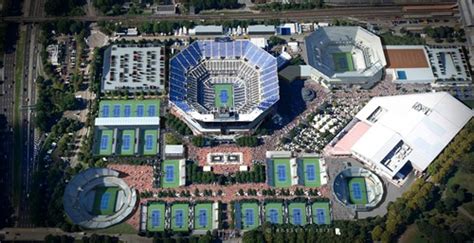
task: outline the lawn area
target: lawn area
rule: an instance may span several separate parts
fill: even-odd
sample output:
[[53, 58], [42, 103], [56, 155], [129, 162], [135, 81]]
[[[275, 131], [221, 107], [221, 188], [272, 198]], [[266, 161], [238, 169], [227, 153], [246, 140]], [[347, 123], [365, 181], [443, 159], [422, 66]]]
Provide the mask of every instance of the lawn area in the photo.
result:
[[402, 234], [398, 240], [399, 243], [409, 242], [412, 243], [423, 243], [428, 242], [419, 231], [417, 226], [414, 224], [412, 224], [407, 227], [406, 231]]
[[22, 147], [22, 137], [20, 131], [21, 130], [20, 125], [21, 118], [20, 117], [20, 95], [22, 87], [22, 74], [24, 58], [24, 51], [26, 35], [26, 31], [20, 31], [20, 38], [16, 46], [16, 55], [15, 78], [15, 96], [14, 100], [15, 104], [14, 109], [14, 162], [13, 171], [14, 169], [13, 179], [13, 204], [16, 205], [18, 204], [20, 199], [21, 174]]
[[122, 222], [122, 223], [115, 225], [105, 229], [93, 230], [87, 230], [86, 232], [90, 233], [101, 234], [137, 234], [138, 231], [129, 224], [125, 222]]
[[[474, 183], [471, 182], [474, 180], [474, 174], [463, 172], [465, 171], [457, 170], [455, 174], [452, 178], [449, 179], [448, 184], [449, 187], [454, 184], [458, 184], [462, 187], [467, 189], [469, 193], [474, 194]], [[468, 202], [470, 203], [465, 203], [461, 206], [465, 209], [472, 215], [474, 216], [474, 202]]]

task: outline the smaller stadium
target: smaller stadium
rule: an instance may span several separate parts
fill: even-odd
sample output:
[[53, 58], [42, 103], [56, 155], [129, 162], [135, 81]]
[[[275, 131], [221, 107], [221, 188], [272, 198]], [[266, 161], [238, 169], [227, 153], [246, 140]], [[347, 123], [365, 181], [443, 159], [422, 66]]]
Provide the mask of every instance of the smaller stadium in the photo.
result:
[[267, 184], [274, 187], [287, 188], [296, 185], [302, 185], [308, 187], [318, 187], [327, 183], [327, 174], [324, 162], [317, 154], [304, 154], [300, 157], [296, 158], [292, 157], [291, 152], [285, 151], [267, 151], [266, 155], [267, 157]]
[[333, 192], [337, 200], [344, 205], [358, 211], [368, 211], [378, 206], [382, 200], [384, 192], [383, 182], [375, 174], [368, 170], [360, 167], [351, 167], [344, 170], [339, 173], [334, 180], [333, 187]]
[[219, 225], [219, 202], [197, 202], [192, 204], [181, 202], [171, 204], [167, 204], [164, 202], [149, 202], [141, 206], [140, 227], [140, 231], [157, 232], [163, 232], [166, 230], [170, 230], [174, 232], [186, 232], [193, 231], [194, 234], [205, 234], [207, 231], [217, 229]]
[[63, 199], [63, 203], [65, 211], [68, 216], [73, 223], [86, 228], [95, 229], [106, 228], [121, 222], [133, 212], [137, 199], [136, 191], [128, 187], [126, 183], [120, 178], [118, 172], [110, 169], [100, 168], [90, 168], [76, 175], [66, 186]]
[[95, 135], [94, 154], [104, 156], [129, 156], [140, 155], [149, 156], [156, 155], [159, 151], [159, 132], [160, 100], [104, 100], [99, 103], [99, 114], [95, 121], [96, 130]]
[[186, 160], [183, 159], [179, 160], [164, 160], [162, 163], [161, 168], [161, 172], [160, 183], [162, 188], [176, 188], [182, 186], [184, 186], [186, 181], [185, 174], [186, 171], [185, 166], [185, 161]]
[[312, 68], [310, 76], [315, 81], [329, 88], [341, 85], [358, 85], [365, 88], [371, 87], [377, 82], [381, 80], [386, 62], [380, 38], [374, 34], [360, 27], [344, 26], [333, 26], [329, 27], [321, 27], [305, 38], [306, 51], [308, 63]]

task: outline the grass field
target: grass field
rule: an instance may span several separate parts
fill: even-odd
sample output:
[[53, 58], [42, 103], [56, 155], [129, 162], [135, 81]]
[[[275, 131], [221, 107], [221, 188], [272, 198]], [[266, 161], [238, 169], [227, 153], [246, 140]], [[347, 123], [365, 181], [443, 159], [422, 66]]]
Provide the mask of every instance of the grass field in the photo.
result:
[[17, 205], [19, 203], [21, 190], [20, 191], [21, 183], [21, 163], [23, 151], [21, 150], [23, 143], [22, 138], [20, 130], [21, 130], [20, 124], [21, 120], [20, 115], [20, 95], [22, 87], [22, 74], [24, 58], [24, 50], [26, 38], [26, 31], [20, 31], [20, 37], [16, 46], [16, 54], [15, 77], [15, 93], [14, 100], [15, 104], [14, 109], [13, 125], [14, 129], [14, 153], [13, 176], [13, 205]]
[[[291, 182], [290, 163], [289, 158], [281, 158], [283, 159], [278, 158], [273, 160], [273, 172], [275, 187], [279, 187], [286, 188], [291, 186]], [[283, 176], [279, 176], [278, 167], [283, 167], [284, 165], [284, 174]]]
[[233, 107], [233, 88], [232, 84], [216, 84], [214, 85], [215, 99], [215, 105], [217, 108], [226, 107]]
[[260, 225], [259, 218], [259, 208], [257, 203], [242, 203], [241, 205], [241, 209], [242, 229], [245, 230], [250, 230], [255, 228], [259, 226]]
[[[276, 224], [283, 224], [283, 207], [282, 203], [267, 203], [265, 206], [265, 221], [268, 222]], [[276, 216], [276, 217], [274, 216], [275, 214]]]
[[[362, 177], [352, 177], [348, 182], [349, 190], [350, 200], [352, 204], [361, 204], [363, 205], [368, 203], [366, 186], [365, 179]], [[357, 197], [359, 193], [355, 193], [354, 189], [355, 185], [358, 185], [360, 193], [360, 197]]]
[[310, 187], [318, 187], [321, 185], [320, 174], [320, 166], [319, 159], [317, 158], [305, 158], [304, 157], [303, 162], [303, 163], [304, 185]]
[[165, 204], [163, 203], [150, 203], [147, 209], [147, 224], [146, 222], [147, 231], [153, 232], [164, 231], [165, 227]]
[[305, 211], [306, 206], [305, 203], [290, 203], [288, 206], [288, 212], [289, 222], [294, 225], [306, 225], [307, 223], [306, 210]]
[[136, 229], [125, 221], [119, 224], [111, 226], [111, 227], [103, 229], [91, 230], [85, 230], [85, 232], [87, 232], [91, 234], [95, 233], [96, 234], [136, 234], [138, 233]]
[[[143, 154], [146, 155], [156, 155], [158, 150], [157, 137], [158, 139], [159, 134], [158, 130], [144, 130], [142, 140], [143, 138], [142, 142]], [[151, 147], [147, 146], [147, 137], [150, 136], [152, 142]]]
[[99, 117], [155, 117], [160, 115], [160, 100], [102, 100], [99, 104]]
[[[101, 130], [100, 134], [98, 138], [99, 155], [111, 155], [112, 153], [112, 146], [113, 134], [113, 130]], [[103, 136], [107, 137], [107, 146], [105, 147], [101, 147], [102, 138], [105, 137]]]
[[332, 55], [335, 68], [336, 72], [343, 72], [350, 71], [354, 71], [354, 66], [351, 53], [349, 52], [341, 52], [339, 53], [333, 53]]
[[173, 204], [171, 208], [171, 229], [174, 231], [188, 231], [189, 229], [189, 204]]
[[213, 215], [212, 208], [212, 203], [199, 203], [195, 205], [194, 212], [194, 229], [197, 230], [212, 230]]
[[[123, 155], [132, 155], [134, 154], [135, 142], [135, 130], [123, 130], [122, 133], [121, 146], [121, 150], [120, 154]], [[126, 141], [127, 139], [128, 141], [128, 142]]]
[[[162, 169], [161, 184], [162, 188], [174, 188], [179, 187], [179, 160], [166, 160], [164, 161], [163, 161], [161, 169]], [[169, 172], [173, 172], [170, 175]]]
[[[474, 194], [474, 183], [471, 182], [474, 180], [474, 174], [463, 172], [465, 171], [457, 170], [453, 177], [449, 179], [448, 184], [447, 182], [448, 187], [450, 187], [454, 184], [459, 184], [461, 187], [466, 188], [469, 193]], [[463, 203], [462, 207], [468, 211], [471, 215], [474, 215], [474, 202]]]
[[118, 187], [100, 187], [95, 189], [95, 194], [94, 199], [93, 210], [92, 210], [95, 215], [110, 215], [114, 213], [119, 189]]
[[331, 223], [330, 214], [329, 203], [327, 202], [316, 202], [312, 204], [312, 212], [313, 222], [317, 224], [321, 224], [320, 223], [318, 219], [318, 215], [317, 214], [318, 210], [323, 210], [324, 212], [324, 223], [322, 224], [329, 224]]

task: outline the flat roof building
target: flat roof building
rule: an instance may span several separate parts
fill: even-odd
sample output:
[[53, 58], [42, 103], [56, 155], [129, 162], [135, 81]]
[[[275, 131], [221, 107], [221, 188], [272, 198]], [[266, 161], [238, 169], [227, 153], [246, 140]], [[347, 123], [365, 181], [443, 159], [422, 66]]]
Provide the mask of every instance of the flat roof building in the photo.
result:
[[247, 29], [247, 33], [250, 35], [274, 35], [275, 33], [275, 26], [271, 25], [249, 25]]
[[224, 29], [222, 25], [200, 25], [196, 26], [192, 29], [189, 30], [189, 34], [192, 35], [221, 35], [224, 33]]
[[101, 85], [101, 92], [107, 92], [117, 90], [127, 90], [131, 92], [155, 90], [164, 91], [164, 49], [160, 46], [148, 44], [114, 44], [107, 49], [104, 54], [103, 75]]

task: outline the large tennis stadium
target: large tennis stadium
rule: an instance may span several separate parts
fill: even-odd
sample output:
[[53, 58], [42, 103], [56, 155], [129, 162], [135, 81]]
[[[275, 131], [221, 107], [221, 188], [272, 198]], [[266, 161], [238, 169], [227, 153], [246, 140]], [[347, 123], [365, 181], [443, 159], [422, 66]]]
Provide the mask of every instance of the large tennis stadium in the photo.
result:
[[343, 27], [335, 26], [330, 27], [321, 27], [305, 38], [305, 42], [307, 55], [308, 64], [312, 67], [311, 74], [311, 79], [329, 88], [342, 85], [357, 85], [365, 88], [369, 88], [382, 79], [383, 72], [386, 62], [380, 38], [376, 35], [360, 27], [348, 26]]
[[83, 227], [92, 229], [105, 228], [120, 223], [133, 212], [137, 199], [136, 191], [128, 186], [119, 176], [118, 172], [110, 169], [100, 168], [90, 168], [76, 175], [66, 186], [63, 199], [63, 203], [66, 213], [72, 222]]
[[217, 39], [211, 40], [196, 41], [176, 55], [170, 61], [170, 89], [169, 96], [172, 112], [186, 122], [195, 134], [228, 134], [243, 133], [251, 131], [259, 125], [265, 116], [279, 99], [279, 89], [277, 73], [277, 63], [276, 58], [247, 40], [239, 40]]

